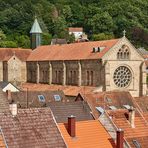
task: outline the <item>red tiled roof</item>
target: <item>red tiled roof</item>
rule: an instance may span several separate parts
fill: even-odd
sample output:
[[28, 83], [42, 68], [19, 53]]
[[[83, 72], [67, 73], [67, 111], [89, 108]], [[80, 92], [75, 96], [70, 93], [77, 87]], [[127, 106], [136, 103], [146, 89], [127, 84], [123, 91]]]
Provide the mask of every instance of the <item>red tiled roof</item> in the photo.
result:
[[96, 107], [100, 107], [104, 108], [104, 106], [107, 111], [109, 108], [109, 106], [115, 106], [117, 108], [123, 108], [123, 105], [127, 105], [134, 106], [132, 99], [132, 97], [130, 93], [125, 91], [107, 91], [109, 92], [104, 92], [92, 93], [86, 94], [82, 96], [85, 101], [87, 101], [91, 109], [93, 114], [96, 117], [94, 118], [98, 118], [99, 113], [96, 109]]
[[[112, 118], [112, 120], [117, 127], [123, 129], [124, 131], [124, 136], [127, 141], [131, 144], [132, 142], [131, 140], [133, 139], [138, 140], [142, 148], [143, 147], [145, 146], [143, 145], [148, 145], [148, 125], [147, 123], [141, 115], [136, 112], [135, 119], [135, 128], [132, 128], [129, 122], [125, 116], [125, 112], [126, 113], [128, 112], [125, 110], [114, 110], [112, 111], [108, 111], [109, 114]], [[146, 138], [147, 140], [142, 141], [139, 139], [145, 139]]]
[[15, 48], [0, 48], [0, 61], [8, 61], [11, 57], [15, 55], [16, 56], [22, 61], [26, 61], [28, 57], [32, 51], [31, 49], [27, 49]]
[[29, 83], [26, 83], [22, 84], [22, 89], [25, 90], [26, 90], [27, 87], [29, 89], [27, 90], [36, 91], [43, 91], [48, 90], [52, 91], [57, 90], [62, 90], [66, 96], [77, 96], [79, 92], [80, 93], [84, 93], [86, 94], [92, 92], [95, 88], [96, 87], [83, 86], [77, 87], [79, 86], [71, 86], [55, 85], [41, 84]]
[[81, 27], [70, 27], [68, 28], [69, 32], [83, 32], [83, 28]]
[[113, 141], [107, 132], [98, 120], [91, 120], [87, 121], [84, 121], [76, 122], [76, 137], [74, 138], [70, 137], [70, 136], [67, 131], [67, 124], [61, 123], [58, 124], [58, 125], [63, 136], [69, 148], [111, 148], [115, 147], [115, 145]]
[[36, 147], [41, 148], [54, 147], [61, 148], [65, 148], [66, 146], [62, 137], [54, 120], [51, 112], [49, 108], [45, 108], [39, 109], [36, 108], [32, 109], [24, 109], [18, 110], [18, 112], [17, 116], [13, 117], [10, 113], [1, 113], [0, 116], [0, 125], [3, 131], [4, 136], [8, 147], [17, 148], [22, 148], [20, 147], [27, 148], [34, 148]]
[[[93, 59], [98, 59], [102, 58], [103, 55], [116, 44], [119, 40], [120, 39], [114, 39], [110, 40], [100, 41], [88, 42], [76, 43], [60, 45], [54, 45], [42, 46], [38, 47], [34, 50], [33, 51], [28, 58], [27, 61], [49, 61], [66, 60], [76, 60]], [[93, 48], [95, 47], [104, 47], [104, 49], [100, 52], [93, 52]]]
[[4, 139], [1, 132], [0, 133], [0, 148], [6, 148], [6, 143], [5, 145]]

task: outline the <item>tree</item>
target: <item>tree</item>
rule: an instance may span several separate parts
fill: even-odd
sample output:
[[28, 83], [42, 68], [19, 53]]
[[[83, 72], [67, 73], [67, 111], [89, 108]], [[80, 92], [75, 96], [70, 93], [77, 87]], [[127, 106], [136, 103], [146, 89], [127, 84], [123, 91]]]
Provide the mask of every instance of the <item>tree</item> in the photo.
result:
[[107, 32], [112, 33], [114, 30], [114, 26], [112, 18], [107, 12], [102, 12], [104, 13], [94, 15], [90, 21], [90, 24], [92, 28], [93, 32], [94, 33]]

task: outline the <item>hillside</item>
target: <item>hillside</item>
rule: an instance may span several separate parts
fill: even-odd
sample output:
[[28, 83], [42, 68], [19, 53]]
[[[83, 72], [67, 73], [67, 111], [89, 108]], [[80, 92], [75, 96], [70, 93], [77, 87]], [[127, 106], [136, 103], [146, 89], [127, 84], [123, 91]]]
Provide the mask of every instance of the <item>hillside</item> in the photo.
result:
[[126, 33], [131, 42], [138, 47], [144, 47], [148, 50], [148, 1], [146, 0], [109, 0], [22, 0], [0, 0], [0, 47], [24, 47], [26, 48], [30, 46], [29, 33], [31, 27], [35, 16], [37, 16], [42, 29], [44, 33], [43, 36], [43, 44], [48, 44], [51, 38], [69, 38], [68, 34], [65, 28], [72, 26], [75, 27], [83, 27], [85, 31], [89, 36], [89, 40], [97, 40], [121, 37], [123, 33], [121, 32], [125, 29], [127, 33]]

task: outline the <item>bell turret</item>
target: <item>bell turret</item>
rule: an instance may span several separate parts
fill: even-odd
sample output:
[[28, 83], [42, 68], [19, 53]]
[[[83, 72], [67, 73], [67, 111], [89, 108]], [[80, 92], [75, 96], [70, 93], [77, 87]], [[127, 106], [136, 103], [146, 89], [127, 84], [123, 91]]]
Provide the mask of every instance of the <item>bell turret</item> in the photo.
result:
[[41, 45], [41, 37], [42, 31], [38, 22], [37, 18], [35, 18], [33, 25], [30, 31], [31, 37], [31, 48], [34, 49]]

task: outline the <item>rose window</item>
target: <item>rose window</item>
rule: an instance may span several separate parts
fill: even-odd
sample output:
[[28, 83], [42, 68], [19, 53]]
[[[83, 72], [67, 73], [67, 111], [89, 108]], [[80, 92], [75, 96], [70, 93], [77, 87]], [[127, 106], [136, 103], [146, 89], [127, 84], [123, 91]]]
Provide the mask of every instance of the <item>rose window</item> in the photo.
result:
[[132, 76], [131, 71], [129, 70], [130, 69], [124, 66], [121, 66], [119, 67], [115, 70], [113, 78], [114, 80], [114, 82], [117, 86], [122, 88], [128, 86], [130, 84]]

